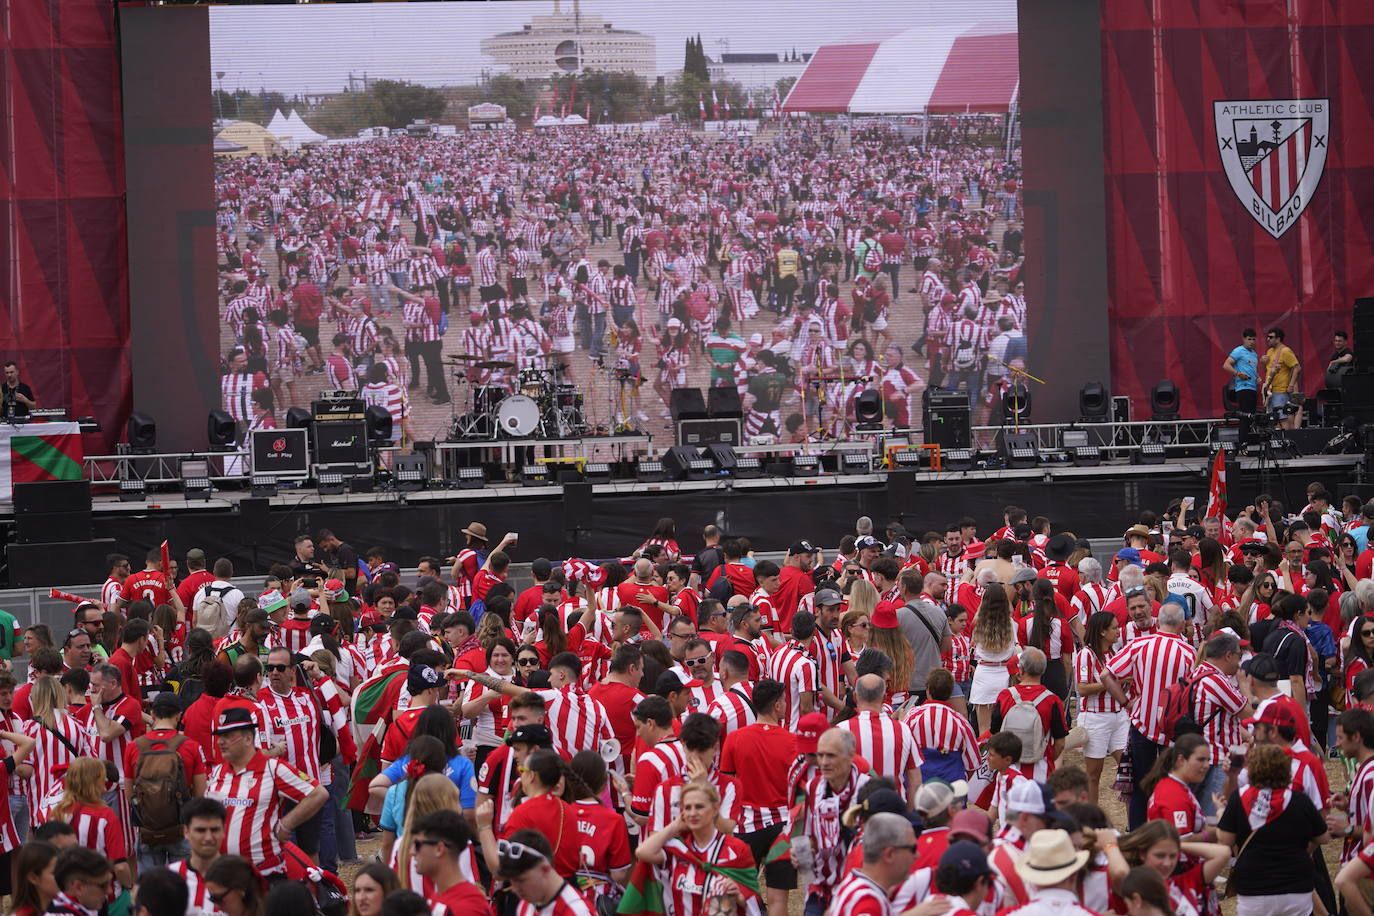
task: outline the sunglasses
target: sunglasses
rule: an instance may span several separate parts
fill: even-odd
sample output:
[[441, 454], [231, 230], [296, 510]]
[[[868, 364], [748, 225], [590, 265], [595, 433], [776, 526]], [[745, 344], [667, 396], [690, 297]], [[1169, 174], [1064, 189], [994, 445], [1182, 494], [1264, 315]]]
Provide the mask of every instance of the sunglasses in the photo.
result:
[[507, 840], [498, 840], [497, 845], [498, 856], [508, 861], [515, 862], [531, 857], [543, 862], [548, 862], [547, 858], [538, 850], [520, 843]]
[[693, 659], [684, 659], [683, 664], [689, 667], [693, 667], [706, 665], [708, 663], [708, 659], [707, 655], [702, 657]]
[[540, 663], [538, 658], [527, 658], [529, 657], [517, 660], [517, 666], [536, 666]]
[[871, 625], [869, 621], [863, 621], [852, 624], [852, 628], [870, 628]]
[[224, 903], [228, 896], [236, 891], [238, 889], [229, 889], [219, 894], [211, 893], [207, 893], [207, 896], [210, 901], [218, 907]]
[[445, 842], [443, 840], [433, 839], [421, 839], [417, 838], [412, 840], [412, 846], [417, 849], [429, 846], [437, 846]]
[[291, 666], [288, 664], [268, 664], [264, 666], [266, 671], [271, 672], [286, 672]]

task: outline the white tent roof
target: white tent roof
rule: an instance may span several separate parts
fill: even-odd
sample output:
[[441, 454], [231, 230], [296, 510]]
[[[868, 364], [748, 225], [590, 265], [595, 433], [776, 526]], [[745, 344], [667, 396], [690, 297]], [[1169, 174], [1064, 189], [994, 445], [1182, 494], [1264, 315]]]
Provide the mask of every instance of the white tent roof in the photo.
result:
[[955, 36], [932, 34], [926, 29], [908, 29], [881, 42], [849, 104], [849, 111], [857, 113], [912, 113], [924, 111], [939, 77]]
[[286, 118], [279, 109], [274, 111], [274, 114], [266, 129], [274, 135], [280, 137], [285, 135], [289, 130], [288, 122]]
[[320, 142], [327, 139], [324, 135], [317, 133], [306, 124], [296, 111], [292, 111], [286, 120], [288, 131], [288, 136], [300, 143]]
[[533, 127], [548, 127], [559, 126], [563, 123], [561, 119], [552, 115], [543, 115], [534, 122]]
[[583, 115], [571, 114], [561, 119], [564, 126], [583, 126], [589, 123]]

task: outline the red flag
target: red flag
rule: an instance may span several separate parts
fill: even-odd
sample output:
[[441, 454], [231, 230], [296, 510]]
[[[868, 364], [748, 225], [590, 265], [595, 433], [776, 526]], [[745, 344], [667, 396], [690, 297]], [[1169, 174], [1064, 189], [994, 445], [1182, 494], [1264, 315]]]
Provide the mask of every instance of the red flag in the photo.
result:
[[712, 120], [720, 120], [720, 111], [717, 93], [713, 87], [712, 112]]
[[728, 101], [728, 94], [723, 105], [725, 119], [728, 120], [730, 119], [731, 111], [729, 100]]
[[170, 561], [169, 542], [165, 540], [160, 544], [162, 568], [164, 575], [170, 576]]
[[1212, 465], [1206, 517], [1225, 518], [1227, 506], [1227, 492], [1225, 462], [1226, 458], [1226, 451], [1218, 449]]
[[533, 113], [532, 118], [532, 122], [539, 120], [540, 110], [540, 105], [536, 102]]
[[699, 92], [699, 107], [700, 119], [704, 121], [707, 117], [703, 94]]

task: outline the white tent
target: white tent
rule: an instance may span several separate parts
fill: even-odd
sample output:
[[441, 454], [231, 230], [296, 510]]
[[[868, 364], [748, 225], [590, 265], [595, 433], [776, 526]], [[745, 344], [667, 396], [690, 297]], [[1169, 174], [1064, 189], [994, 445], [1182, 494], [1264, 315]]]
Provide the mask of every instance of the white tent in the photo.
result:
[[296, 111], [292, 110], [286, 121], [289, 136], [297, 142], [303, 144], [321, 142], [327, 139], [324, 135], [317, 133], [306, 124]]
[[534, 122], [533, 126], [536, 128], [544, 128], [561, 126], [562, 120], [556, 116], [550, 115], [543, 115]]
[[585, 126], [589, 123], [586, 118], [581, 115], [575, 114], [570, 114], [562, 119], [563, 126]]
[[266, 129], [270, 133], [279, 138], [287, 136], [289, 132], [289, 125], [287, 119], [279, 109], [274, 111], [274, 114]]

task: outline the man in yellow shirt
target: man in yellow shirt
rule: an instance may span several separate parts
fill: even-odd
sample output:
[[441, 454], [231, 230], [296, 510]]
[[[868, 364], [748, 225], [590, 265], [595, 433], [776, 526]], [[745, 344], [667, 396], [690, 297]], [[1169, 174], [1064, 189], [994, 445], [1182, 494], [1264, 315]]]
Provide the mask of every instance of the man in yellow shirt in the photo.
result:
[[777, 295], [777, 306], [780, 314], [789, 314], [792, 309], [794, 296], [797, 290], [799, 281], [798, 275], [800, 256], [790, 240], [783, 242], [775, 257], [776, 273], [775, 291]]
[[1267, 334], [1268, 349], [1259, 362], [1265, 375], [1262, 392], [1267, 408], [1273, 410], [1288, 407], [1293, 399], [1296, 410], [1282, 421], [1282, 428], [1295, 429], [1300, 425], [1302, 401], [1298, 391], [1298, 379], [1301, 367], [1294, 351], [1286, 345], [1284, 330], [1272, 327]]

